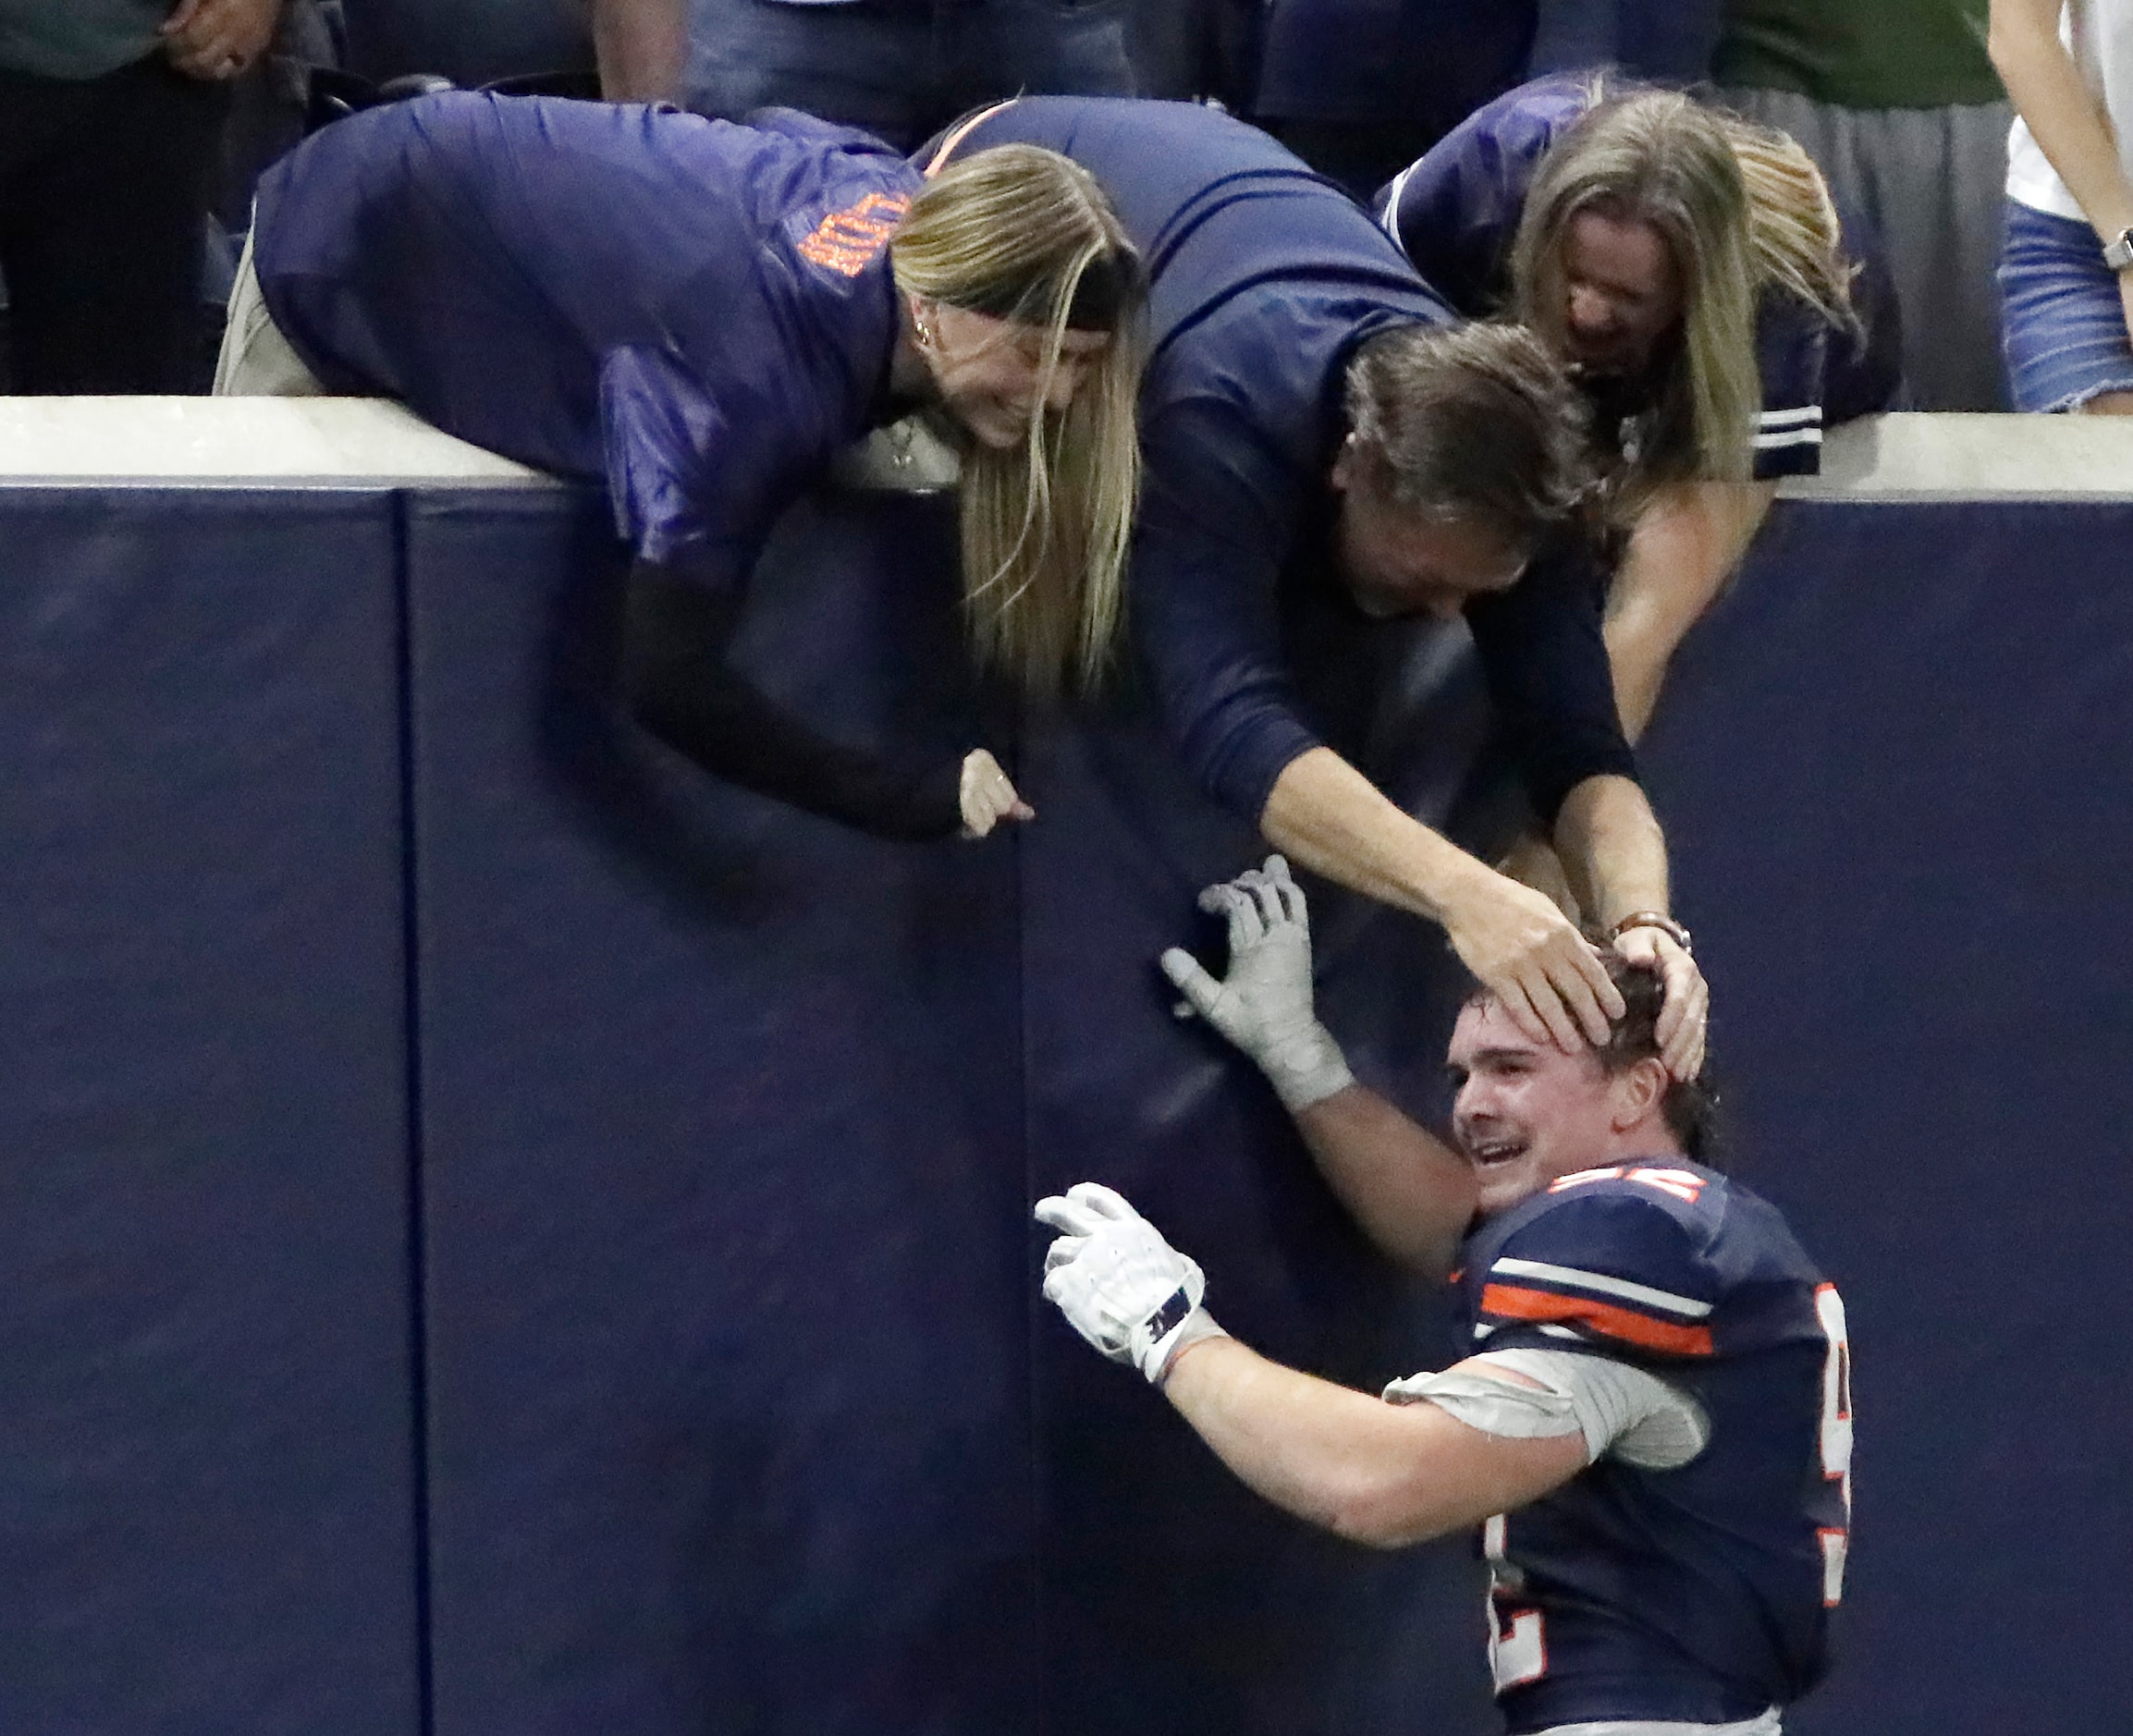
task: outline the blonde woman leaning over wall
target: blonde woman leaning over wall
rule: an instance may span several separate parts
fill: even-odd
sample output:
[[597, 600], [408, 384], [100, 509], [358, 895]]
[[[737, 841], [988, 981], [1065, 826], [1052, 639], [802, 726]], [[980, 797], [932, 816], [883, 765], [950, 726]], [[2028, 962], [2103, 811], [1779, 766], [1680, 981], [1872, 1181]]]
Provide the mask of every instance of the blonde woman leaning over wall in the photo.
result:
[[603, 483], [635, 556], [625, 614], [622, 679], [637, 721], [709, 772], [888, 838], [983, 837], [1001, 820], [1032, 817], [995, 755], [979, 748], [945, 765], [904, 766], [829, 740], [742, 680], [726, 659], [749, 575], [774, 520], [844, 446], [877, 424], [924, 410], [962, 452], [961, 563], [975, 655], [1039, 696], [1090, 685], [1109, 666], [1122, 612], [1122, 576], [1138, 483], [1134, 417], [1143, 295], [1140, 263], [1094, 178], [1062, 156], [1031, 148], [978, 153], [930, 180], [869, 137], [785, 111], [747, 128], [664, 110], [454, 92], [370, 111], [325, 128], [268, 173], [232, 309], [218, 391], [320, 390], [393, 395], [449, 433], [535, 466]]
[[1465, 313], [1513, 315], [1536, 328], [1574, 369], [1592, 407], [1619, 540], [1606, 630], [1624, 728], [1634, 740], [1649, 722], [1671, 654], [1735, 567], [1767, 511], [1778, 477], [1817, 470], [1823, 428], [1891, 405], [1899, 390], [1894, 300], [1863, 238], [1842, 227], [1821, 176], [1795, 141], [1673, 92], [1606, 90], [1590, 79], [1554, 79], [1527, 85], [1484, 108], [1392, 182], [1379, 200], [1380, 221], [1428, 281]]

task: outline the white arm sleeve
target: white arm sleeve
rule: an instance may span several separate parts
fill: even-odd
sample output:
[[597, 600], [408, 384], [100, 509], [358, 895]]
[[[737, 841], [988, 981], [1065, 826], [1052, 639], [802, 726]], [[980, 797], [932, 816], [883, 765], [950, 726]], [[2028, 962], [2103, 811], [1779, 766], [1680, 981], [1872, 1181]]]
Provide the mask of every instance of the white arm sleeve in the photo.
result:
[[1640, 1470], [1671, 1470], [1687, 1464], [1702, 1451], [1710, 1436], [1708, 1418], [1694, 1400], [1646, 1371], [1605, 1357], [1535, 1349], [1485, 1351], [1475, 1360], [1542, 1383], [1534, 1388], [1463, 1369], [1415, 1375], [1390, 1384], [1381, 1395], [1389, 1403], [1428, 1401], [1479, 1431], [1518, 1439], [1583, 1433], [1589, 1463], [1608, 1453]]

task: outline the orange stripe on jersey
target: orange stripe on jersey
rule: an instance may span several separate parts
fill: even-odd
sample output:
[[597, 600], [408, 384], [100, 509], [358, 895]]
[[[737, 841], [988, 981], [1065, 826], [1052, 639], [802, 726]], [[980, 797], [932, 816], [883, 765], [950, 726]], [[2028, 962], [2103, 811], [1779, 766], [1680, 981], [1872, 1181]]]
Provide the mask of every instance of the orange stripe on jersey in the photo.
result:
[[907, 196], [872, 192], [850, 207], [830, 214], [799, 244], [798, 251], [811, 262], [849, 276], [856, 276], [881, 252], [910, 203]]
[[1601, 1334], [1650, 1350], [1679, 1355], [1712, 1355], [1714, 1343], [1708, 1326], [1690, 1326], [1658, 1320], [1603, 1301], [1490, 1282], [1485, 1286], [1480, 1303], [1480, 1312], [1511, 1319], [1536, 1322], [1579, 1322]]

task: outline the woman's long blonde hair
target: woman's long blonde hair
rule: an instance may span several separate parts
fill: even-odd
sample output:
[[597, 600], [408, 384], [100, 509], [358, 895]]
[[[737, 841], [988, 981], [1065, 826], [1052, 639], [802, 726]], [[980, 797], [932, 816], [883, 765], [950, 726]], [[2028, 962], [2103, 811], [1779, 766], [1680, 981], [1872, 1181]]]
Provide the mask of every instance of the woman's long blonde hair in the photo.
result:
[[1834, 325], [1855, 336], [1859, 328], [1848, 288], [1855, 269], [1845, 256], [1840, 223], [1825, 179], [1804, 148], [1790, 135], [1721, 109], [1716, 113], [1729, 138], [1749, 200], [1751, 241], [1759, 287], [1779, 288], [1816, 310]]
[[[979, 151], [942, 170], [914, 199], [891, 239], [891, 271], [901, 293], [999, 315], [1043, 328], [1046, 342], [1027, 442], [1010, 451], [975, 446], [964, 454], [960, 505], [963, 585], [970, 633], [981, 663], [1005, 670], [1035, 697], [1095, 685], [1111, 660], [1124, 614], [1124, 574], [1139, 485], [1136, 401], [1144, 351], [1142, 277], [1137, 255], [1096, 180], [1069, 158], [1032, 145], [1008, 144]], [[1092, 268], [1111, 277], [1109, 344], [1092, 363], [1064, 413], [1045, 408], [1077, 296]]]
[[1550, 151], [1529, 191], [1511, 258], [1517, 316], [1560, 341], [1564, 299], [1561, 246], [1571, 218], [1587, 208], [1648, 222], [1665, 240], [1680, 275], [1684, 312], [1679, 357], [1661, 386], [1653, 430], [1637, 460], [1633, 496], [1660, 483], [1698, 478], [1743, 481], [1749, 475], [1761, 389], [1756, 357], [1756, 303], [1766, 288], [1793, 294], [1846, 330], [1856, 330], [1839, 229], [1826, 185], [1807, 153], [1790, 137], [1672, 92], [1606, 92], [1594, 86], [1592, 105]]

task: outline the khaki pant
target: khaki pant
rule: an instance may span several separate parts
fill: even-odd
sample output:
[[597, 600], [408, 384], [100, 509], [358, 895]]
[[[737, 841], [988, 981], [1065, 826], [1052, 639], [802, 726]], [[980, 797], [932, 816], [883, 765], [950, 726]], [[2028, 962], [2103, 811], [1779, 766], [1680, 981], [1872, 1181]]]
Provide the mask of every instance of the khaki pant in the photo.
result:
[[1612, 1720], [1552, 1727], [1538, 1736], [1782, 1736], [1779, 1709], [1774, 1706], [1756, 1718], [1722, 1725], [1694, 1724], [1672, 1721]]
[[255, 268], [251, 236], [248, 236], [228, 301], [227, 323], [213, 386], [214, 396], [328, 396], [325, 386], [311, 373], [273, 321], [262, 295]]

